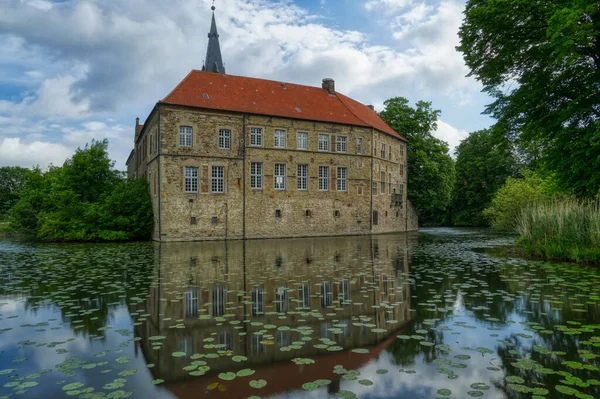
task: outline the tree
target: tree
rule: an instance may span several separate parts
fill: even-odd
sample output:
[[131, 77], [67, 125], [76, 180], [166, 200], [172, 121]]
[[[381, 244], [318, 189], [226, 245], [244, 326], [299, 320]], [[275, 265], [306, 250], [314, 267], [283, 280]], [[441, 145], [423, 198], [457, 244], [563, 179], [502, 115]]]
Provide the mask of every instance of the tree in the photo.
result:
[[483, 83], [485, 91], [496, 99], [485, 111], [499, 120], [497, 125], [508, 138], [518, 138], [525, 143], [535, 143], [541, 147], [541, 166], [555, 174], [561, 187], [581, 197], [591, 197], [596, 195], [600, 186], [600, 2], [587, 0], [561, 0], [553, 1], [531, 0], [468, 0], [464, 21], [459, 32], [461, 42], [457, 49], [462, 52], [472, 75]]
[[379, 114], [388, 125], [401, 134], [408, 140], [407, 153], [407, 192], [408, 198], [416, 208], [420, 219], [424, 222], [440, 223], [445, 217], [445, 211], [451, 200], [451, 194], [455, 179], [455, 172], [453, 160], [448, 153], [449, 149], [447, 144], [433, 136], [432, 132], [437, 129], [437, 121], [440, 111], [432, 109], [431, 102], [419, 101], [414, 108], [409, 105], [409, 101], [401, 96], [385, 100], [385, 109]]
[[7, 215], [8, 211], [16, 202], [18, 198], [18, 190], [22, 188], [31, 171], [28, 169], [20, 167], [10, 167], [0, 167], [0, 220], [3, 220]]
[[486, 226], [488, 222], [481, 213], [485, 208], [490, 206], [493, 195], [505, 182], [508, 177], [517, 174], [516, 162], [511, 151], [510, 143], [502, 136], [499, 141], [491, 130], [481, 130], [472, 133], [460, 143], [456, 150], [456, 184], [453, 199], [453, 224], [459, 226]]
[[57, 241], [78, 241], [146, 239], [150, 237], [153, 224], [151, 201], [146, 180], [126, 180], [113, 167], [114, 163], [108, 157], [107, 149], [108, 141], [94, 142], [82, 149], [77, 149], [73, 157], [64, 162], [63, 167], [52, 167], [45, 173], [35, 169], [26, 181], [19, 199], [11, 211], [11, 224], [15, 229], [34, 233], [40, 240]]

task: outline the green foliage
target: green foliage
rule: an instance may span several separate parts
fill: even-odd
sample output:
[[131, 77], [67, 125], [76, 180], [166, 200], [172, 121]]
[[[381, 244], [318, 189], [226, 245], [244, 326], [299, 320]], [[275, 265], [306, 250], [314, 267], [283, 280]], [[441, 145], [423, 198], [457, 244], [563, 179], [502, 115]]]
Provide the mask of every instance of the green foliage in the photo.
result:
[[437, 119], [440, 114], [440, 110], [433, 110], [430, 102], [418, 101], [415, 108], [410, 106], [408, 100], [402, 97], [396, 97], [387, 100], [384, 104], [386, 109], [379, 114], [384, 121], [408, 140], [407, 153], [407, 196], [416, 208], [421, 222], [440, 223], [445, 217], [447, 207], [450, 203], [452, 190], [455, 180], [454, 162], [448, 153], [448, 144], [432, 136], [432, 131], [437, 130]]
[[518, 139], [524, 143], [539, 145], [541, 167], [555, 174], [561, 187], [579, 197], [596, 197], [600, 184], [600, 97], [598, 89], [600, 82], [600, 2], [585, 0], [537, 1], [523, 0], [468, 0], [464, 21], [459, 33], [461, 44], [456, 48], [462, 52], [472, 75], [483, 83], [485, 91], [496, 99], [485, 111], [498, 119], [497, 127], [508, 137]]
[[0, 221], [4, 220], [8, 217], [8, 212], [12, 207], [18, 198], [18, 191], [25, 181], [31, 172], [29, 169], [18, 167], [0, 167]]
[[107, 140], [100, 142], [94, 142], [83, 149], [78, 149], [72, 158], [66, 161], [62, 167], [52, 167], [45, 173], [38, 169], [32, 171], [25, 182], [18, 201], [11, 210], [11, 224], [14, 229], [35, 234], [40, 240], [55, 241], [81, 241], [146, 239], [150, 237], [153, 221], [151, 202], [146, 181], [142, 179], [138, 180], [126, 180], [113, 167], [107, 153]]
[[472, 133], [460, 143], [456, 150], [456, 183], [452, 207], [454, 212], [453, 224], [457, 226], [488, 226], [488, 220], [481, 214], [485, 208], [490, 206], [493, 195], [504, 183], [508, 177], [516, 175], [516, 162], [510, 150], [510, 145], [504, 137], [496, 138], [490, 130], [480, 130]]
[[530, 172], [523, 172], [525, 178], [515, 178], [509, 177], [501, 188], [497, 191], [492, 200], [492, 205], [483, 211], [483, 216], [487, 218], [494, 229], [501, 231], [515, 231], [518, 217], [523, 209], [537, 201], [550, 200], [558, 191], [555, 179], [553, 176], [543, 178], [538, 174]]
[[586, 201], [578, 201], [571, 199], [544, 201], [533, 203], [522, 210], [517, 219], [516, 229], [520, 236], [519, 243], [528, 255], [538, 256], [550, 259], [572, 260], [580, 262], [600, 262], [600, 202]]

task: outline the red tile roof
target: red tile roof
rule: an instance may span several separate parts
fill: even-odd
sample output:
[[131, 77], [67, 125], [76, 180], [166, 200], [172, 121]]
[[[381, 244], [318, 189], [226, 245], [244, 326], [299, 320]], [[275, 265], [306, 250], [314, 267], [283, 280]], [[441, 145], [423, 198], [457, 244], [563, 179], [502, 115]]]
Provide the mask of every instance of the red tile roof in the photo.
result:
[[140, 132], [141, 132], [141, 129], [142, 131], [144, 125], [143, 124], [139, 124], [137, 127], [137, 131]]
[[169, 104], [247, 113], [353, 125], [371, 127], [400, 139], [406, 140], [390, 127], [372, 110], [366, 106], [339, 93], [330, 96], [323, 88], [260, 79], [192, 70], [162, 102]]

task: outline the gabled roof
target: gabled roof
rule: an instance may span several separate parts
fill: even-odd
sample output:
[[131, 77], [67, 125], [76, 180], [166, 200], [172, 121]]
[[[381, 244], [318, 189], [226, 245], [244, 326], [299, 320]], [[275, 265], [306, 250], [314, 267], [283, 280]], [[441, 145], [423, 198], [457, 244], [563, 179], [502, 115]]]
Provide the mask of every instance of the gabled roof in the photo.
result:
[[167, 97], [163, 98], [162, 103], [220, 110], [334, 123], [371, 127], [400, 139], [406, 140], [385, 123], [376, 113], [368, 107], [339, 93], [330, 96], [323, 88], [259, 79], [192, 70]]

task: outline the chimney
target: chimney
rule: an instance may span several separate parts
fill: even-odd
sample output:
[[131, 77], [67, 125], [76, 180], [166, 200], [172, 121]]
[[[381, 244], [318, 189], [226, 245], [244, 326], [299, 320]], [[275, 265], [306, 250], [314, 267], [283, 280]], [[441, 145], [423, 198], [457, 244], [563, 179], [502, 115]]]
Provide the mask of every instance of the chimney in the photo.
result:
[[373, 111], [375, 111], [374, 106], [375, 105], [367, 105], [367, 107]]
[[327, 91], [329, 95], [334, 95], [335, 93], [335, 82], [333, 79], [329, 78], [325, 78], [322, 82], [322, 88]]
[[134, 143], [137, 142], [138, 137], [139, 133], [139, 117], [136, 117], [135, 131], [134, 134]]

